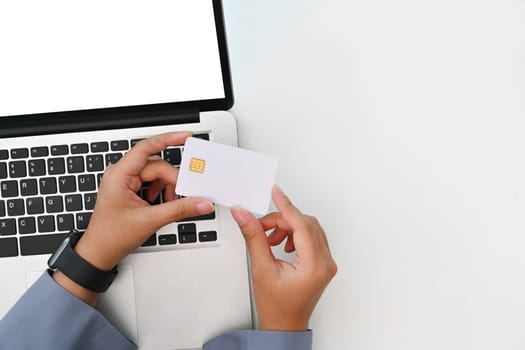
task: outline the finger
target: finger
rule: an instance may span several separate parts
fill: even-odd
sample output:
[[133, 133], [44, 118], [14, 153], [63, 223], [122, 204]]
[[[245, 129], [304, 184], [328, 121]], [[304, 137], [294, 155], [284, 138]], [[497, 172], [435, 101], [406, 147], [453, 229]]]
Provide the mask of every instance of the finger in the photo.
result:
[[289, 235], [285, 245], [285, 252], [290, 253], [294, 251], [295, 251], [295, 247], [294, 242], [293, 235]]
[[267, 241], [265, 231], [259, 221], [249, 212], [241, 208], [232, 208], [231, 211], [233, 217], [239, 225], [247, 246], [251, 258], [252, 266], [253, 267], [272, 263], [275, 259], [272, 253], [269, 245]]
[[314, 258], [317, 257], [319, 248], [318, 244], [318, 240], [314, 235], [308, 222], [308, 218], [299, 211], [284, 194], [280, 188], [276, 186], [272, 190], [272, 198], [277, 208], [281, 213], [283, 218], [292, 229], [294, 239], [293, 243], [299, 257], [304, 257], [306, 261], [314, 262]]
[[292, 231], [291, 227], [285, 219], [283, 218], [281, 213], [276, 212], [267, 215], [259, 219], [259, 220], [266, 232], [267, 231], [271, 229], [276, 228], [282, 229], [286, 231]]
[[304, 217], [302, 213], [293, 205], [289, 199], [278, 186], [274, 186], [272, 190], [272, 198], [275, 205], [278, 210], [282, 215], [284, 219], [290, 226], [293, 230], [304, 227]]
[[147, 199], [150, 202], [154, 202], [160, 194], [163, 189], [164, 189], [165, 185], [164, 181], [159, 179], [151, 183], [151, 184], [146, 193]]
[[281, 244], [284, 239], [288, 237], [293, 232], [285, 230], [284, 230], [277, 228], [266, 238], [268, 242], [271, 246], [275, 246]]
[[176, 184], [179, 172], [178, 168], [174, 167], [166, 161], [158, 159], [160, 160], [149, 160], [140, 172], [139, 176], [143, 182], [154, 182], [161, 179], [163, 185], [168, 184]]
[[214, 210], [213, 204], [208, 200], [201, 198], [188, 197], [182, 199], [176, 200], [161, 204], [147, 207], [143, 209], [144, 220], [150, 223], [149, 227], [153, 230], [157, 230], [161, 227], [173, 222], [178, 221], [185, 218], [208, 214]]
[[163, 150], [169, 146], [173, 146], [183, 144], [188, 137], [192, 135], [190, 132], [173, 132], [155, 136], [144, 140], [143, 140], [135, 145], [124, 157], [122, 157], [116, 165], [119, 171], [127, 175], [138, 175], [146, 164], [150, 156]]
[[175, 185], [173, 184], [167, 184], [164, 190], [164, 201], [167, 202], [172, 201], [176, 199], [175, 189]]
[[293, 239], [293, 232], [290, 226], [284, 219], [280, 213], [272, 213], [260, 219], [260, 221], [266, 231], [275, 227], [274, 231], [267, 237], [268, 243], [272, 246], [276, 246], [280, 244], [287, 238], [284, 250], [289, 253], [294, 251], [295, 247]]

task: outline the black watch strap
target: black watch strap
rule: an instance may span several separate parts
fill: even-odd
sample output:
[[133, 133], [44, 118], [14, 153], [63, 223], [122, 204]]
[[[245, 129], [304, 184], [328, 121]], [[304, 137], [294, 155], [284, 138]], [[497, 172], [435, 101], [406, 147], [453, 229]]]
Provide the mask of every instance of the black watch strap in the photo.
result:
[[69, 278], [85, 288], [94, 292], [101, 293], [106, 291], [112, 283], [118, 274], [118, 270], [116, 265], [111, 271], [104, 271], [97, 268], [85, 260], [75, 252], [73, 248], [83, 232], [76, 231], [72, 231], [67, 237], [59, 248], [51, 257], [48, 262], [49, 267], [54, 270], [58, 269]]

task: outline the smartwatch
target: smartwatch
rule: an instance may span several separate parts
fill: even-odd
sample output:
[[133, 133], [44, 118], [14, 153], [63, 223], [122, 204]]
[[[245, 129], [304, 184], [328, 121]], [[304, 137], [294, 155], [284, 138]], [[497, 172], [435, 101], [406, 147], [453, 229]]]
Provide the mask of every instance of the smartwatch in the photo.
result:
[[116, 266], [110, 271], [104, 271], [97, 268], [78, 255], [73, 249], [84, 232], [72, 230], [49, 259], [48, 264], [49, 268], [54, 271], [59, 270], [76, 283], [93, 292], [102, 293], [106, 291], [115, 279], [118, 273], [118, 266]]

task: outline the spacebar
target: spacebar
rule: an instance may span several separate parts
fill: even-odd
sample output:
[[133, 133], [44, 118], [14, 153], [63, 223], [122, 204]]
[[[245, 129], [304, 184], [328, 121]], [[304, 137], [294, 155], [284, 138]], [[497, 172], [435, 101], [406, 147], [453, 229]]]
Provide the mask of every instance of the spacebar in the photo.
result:
[[68, 233], [62, 234], [56, 234], [48, 235], [32, 236], [20, 237], [20, 247], [21, 255], [30, 255], [49, 254], [53, 253], [64, 239]]

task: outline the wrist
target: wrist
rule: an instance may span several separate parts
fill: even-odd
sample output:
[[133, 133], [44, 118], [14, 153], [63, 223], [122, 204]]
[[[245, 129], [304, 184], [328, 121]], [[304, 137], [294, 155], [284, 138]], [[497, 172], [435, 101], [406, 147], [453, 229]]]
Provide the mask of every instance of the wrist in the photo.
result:
[[89, 263], [95, 267], [101, 270], [105, 271], [109, 271], [113, 269], [121, 260], [117, 258], [113, 255], [115, 254], [110, 254], [103, 249], [100, 244], [98, 244], [91, 239], [91, 236], [87, 230], [86, 232], [80, 239], [74, 248], [75, 252], [81, 257]]
[[[48, 267], [57, 273], [53, 278], [64, 288], [88, 303], [93, 304], [96, 300], [95, 296], [101, 292], [105, 292], [119, 273], [116, 264], [112, 269], [104, 270], [92, 264], [89, 254], [78, 253], [76, 248], [83, 235], [82, 231], [73, 230], [65, 237], [63, 241], [51, 256], [48, 261]], [[82, 245], [80, 250], [82, 252]]]
[[60, 286], [75, 296], [89, 305], [94, 306], [96, 305], [98, 298], [98, 293], [89, 290], [78, 284], [72, 280], [59, 270], [56, 270], [53, 274], [53, 278], [56, 282]]
[[264, 319], [260, 318], [258, 328], [259, 330], [274, 331], [302, 332], [308, 330], [308, 320], [305, 321], [301, 320], [289, 320], [281, 318], [277, 318], [273, 320]]

